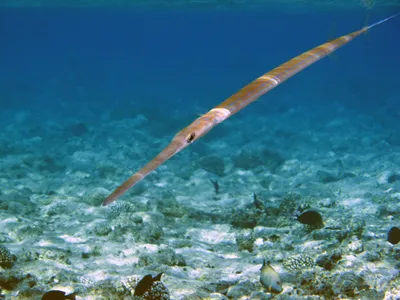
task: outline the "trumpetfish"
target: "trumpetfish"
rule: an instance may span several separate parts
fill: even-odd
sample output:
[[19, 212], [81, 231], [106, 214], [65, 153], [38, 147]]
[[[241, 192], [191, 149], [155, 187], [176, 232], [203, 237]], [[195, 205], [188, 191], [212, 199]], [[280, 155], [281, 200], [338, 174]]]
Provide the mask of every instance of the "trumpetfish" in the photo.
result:
[[400, 13], [396, 14], [365, 27], [357, 31], [352, 32], [318, 46], [297, 56], [256, 79], [247, 85], [205, 114], [201, 116], [189, 125], [177, 133], [167, 147], [141, 169], [134, 174], [112, 192], [103, 202], [103, 207], [118, 199], [122, 195], [147, 175], [169, 159], [192, 143], [206, 134], [214, 127], [244, 108], [257, 99], [299, 72], [353, 40], [353, 39], [366, 32], [373, 27], [385, 22], [399, 15]]

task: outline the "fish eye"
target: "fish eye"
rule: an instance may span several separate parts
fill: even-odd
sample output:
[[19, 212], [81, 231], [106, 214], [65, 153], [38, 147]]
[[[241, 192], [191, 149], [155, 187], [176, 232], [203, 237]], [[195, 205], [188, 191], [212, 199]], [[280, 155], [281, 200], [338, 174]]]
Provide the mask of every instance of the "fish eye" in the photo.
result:
[[187, 143], [191, 143], [194, 139], [196, 135], [194, 132], [190, 134], [189, 134], [186, 139]]

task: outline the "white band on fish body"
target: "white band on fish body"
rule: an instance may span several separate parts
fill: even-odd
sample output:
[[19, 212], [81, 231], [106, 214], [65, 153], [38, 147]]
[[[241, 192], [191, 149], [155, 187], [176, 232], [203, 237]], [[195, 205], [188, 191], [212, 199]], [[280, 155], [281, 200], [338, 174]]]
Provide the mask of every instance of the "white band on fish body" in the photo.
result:
[[231, 113], [228, 109], [222, 108], [214, 108], [209, 111], [210, 112], [216, 112], [217, 116], [218, 117], [214, 120], [218, 123], [222, 122], [223, 121], [228, 118], [231, 114]]
[[279, 79], [274, 78], [276, 77], [267, 76], [269, 75], [264, 75], [260, 77], [262, 78], [260, 79], [266, 79], [271, 81], [276, 85], [278, 85], [280, 83]]

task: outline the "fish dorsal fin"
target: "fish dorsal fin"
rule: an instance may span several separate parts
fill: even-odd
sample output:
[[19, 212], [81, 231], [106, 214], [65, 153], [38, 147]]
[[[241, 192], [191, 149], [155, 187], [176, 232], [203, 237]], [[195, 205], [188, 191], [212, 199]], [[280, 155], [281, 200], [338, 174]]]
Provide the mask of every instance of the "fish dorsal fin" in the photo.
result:
[[160, 273], [153, 277], [153, 282], [158, 281], [162, 280], [161, 279], [162, 274], [163, 276], [163, 272]]
[[270, 261], [268, 261], [265, 259], [263, 259], [263, 263], [261, 269], [265, 267], [266, 266], [270, 267]]

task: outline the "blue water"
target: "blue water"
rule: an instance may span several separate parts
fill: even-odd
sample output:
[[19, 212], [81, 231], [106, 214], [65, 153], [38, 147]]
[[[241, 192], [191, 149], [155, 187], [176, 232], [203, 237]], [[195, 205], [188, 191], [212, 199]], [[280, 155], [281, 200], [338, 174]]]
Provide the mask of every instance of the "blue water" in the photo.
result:
[[[163, 114], [179, 109], [183, 114], [200, 114], [210, 109], [253, 79], [302, 52], [335, 37], [358, 29], [368, 22], [376, 21], [395, 12], [387, 11], [369, 13], [365, 11], [326, 11], [309, 13], [261, 12], [152, 11], [129, 9], [26, 9], [0, 9], [0, 59], [1, 107], [25, 109], [38, 113], [69, 117], [89, 111], [93, 113], [93, 121], [103, 110], [132, 106], [160, 108]], [[396, 38], [400, 25], [400, 17], [376, 28], [305, 71], [270, 93], [255, 108], [249, 107], [247, 113], [257, 112], [266, 114], [283, 100], [301, 103], [320, 103], [336, 101], [364, 110], [366, 102], [371, 111], [387, 98], [398, 93], [400, 40]]]

